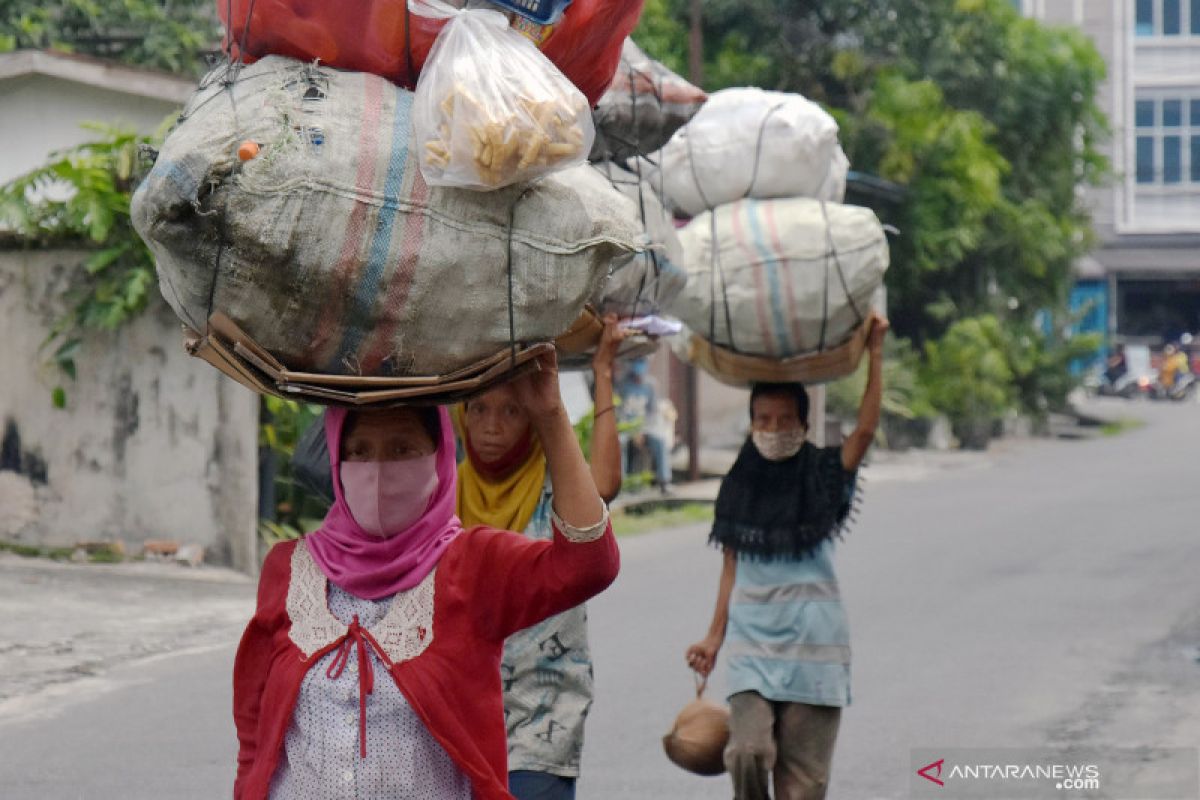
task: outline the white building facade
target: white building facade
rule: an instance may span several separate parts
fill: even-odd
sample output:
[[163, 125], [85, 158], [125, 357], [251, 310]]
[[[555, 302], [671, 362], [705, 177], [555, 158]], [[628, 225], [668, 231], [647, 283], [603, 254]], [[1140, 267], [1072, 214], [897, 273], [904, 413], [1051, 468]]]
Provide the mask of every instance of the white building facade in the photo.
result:
[[1108, 76], [1098, 99], [1110, 122], [1112, 137], [1107, 149], [1115, 176], [1108, 185], [1088, 191], [1100, 244], [1094, 253], [1080, 265], [1076, 302], [1095, 300], [1101, 328], [1109, 334], [1110, 343], [1127, 342], [1159, 346], [1187, 334], [1200, 334], [1200, 0], [1013, 0], [1021, 11], [1050, 25], [1073, 25], [1089, 35], [1108, 65]]

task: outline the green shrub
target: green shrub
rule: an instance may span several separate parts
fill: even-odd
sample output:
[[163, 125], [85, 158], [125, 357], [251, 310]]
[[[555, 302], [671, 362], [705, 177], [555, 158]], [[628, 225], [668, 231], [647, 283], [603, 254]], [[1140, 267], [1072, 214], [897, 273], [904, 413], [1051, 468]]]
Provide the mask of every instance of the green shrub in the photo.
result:
[[985, 446], [993, 421], [1015, 406], [1016, 396], [1013, 373], [1009, 359], [1009, 343], [1003, 325], [991, 314], [959, 320], [952, 324], [942, 338], [925, 343], [926, 360], [919, 373], [932, 406], [949, 418], [955, 434], [965, 446]]
[[292, 463], [298, 441], [311, 424], [321, 424], [322, 406], [264, 396], [260, 411], [259, 447], [272, 452], [275, 458], [274, 482], [275, 500], [272, 519], [264, 520], [259, 529], [260, 535], [268, 545], [281, 539], [294, 538], [317, 527], [327, 511], [327, 501], [309, 490], [295, 479]]

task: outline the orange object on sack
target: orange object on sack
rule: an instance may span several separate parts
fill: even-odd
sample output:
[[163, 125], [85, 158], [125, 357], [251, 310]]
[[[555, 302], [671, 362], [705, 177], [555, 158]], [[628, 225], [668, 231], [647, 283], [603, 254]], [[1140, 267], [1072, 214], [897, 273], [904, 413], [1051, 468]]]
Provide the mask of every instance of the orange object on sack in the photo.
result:
[[248, 161], [256, 157], [260, 151], [260, 144], [251, 140], [245, 140], [239, 147], [237, 152], [239, 160], [243, 162]]
[[[348, 0], [336, 3], [319, 0], [216, 0], [218, 15], [228, 31], [223, 48], [233, 58], [250, 62], [272, 53], [305, 61], [315, 61], [337, 68], [377, 74], [407, 88], [413, 88], [444, 21], [406, 12], [406, 0]], [[595, 105], [607, 88], [618, 66], [623, 42], [636, 26], [645, 0], [574, 0], [540, 48]]]

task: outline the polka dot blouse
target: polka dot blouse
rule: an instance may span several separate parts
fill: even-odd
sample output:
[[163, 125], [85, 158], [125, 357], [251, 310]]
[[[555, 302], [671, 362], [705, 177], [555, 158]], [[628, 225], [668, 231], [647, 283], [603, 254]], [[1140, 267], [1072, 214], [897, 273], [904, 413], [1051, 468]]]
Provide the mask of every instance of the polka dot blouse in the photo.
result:
[[[326, 655], [305, 675], [269, 795], [274, 800], [324, 800], [347, 798], [362, 800], [470, 800], [472, 794], [469, 780], [430, 733], [399, 690], [376, 653], [367, 648], [375, 676], [373, 692], [366, 696], [366, 756], [361, 751], [358, 654], [352, 655], [341, 671], [330, 669], [338, 649]], [[393, 598], [373, 601], [357, 598], [330, 583], [328, 597], [331, 612], [342, 622], [349, 625], [355, 615], [368, 631], [383, 619]]]

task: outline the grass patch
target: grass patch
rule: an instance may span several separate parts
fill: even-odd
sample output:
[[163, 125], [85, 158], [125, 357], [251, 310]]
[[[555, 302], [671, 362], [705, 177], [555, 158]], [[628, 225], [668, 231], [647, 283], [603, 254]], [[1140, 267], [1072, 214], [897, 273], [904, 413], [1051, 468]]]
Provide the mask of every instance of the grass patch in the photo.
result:
[[1129, 418], [1122, 418], [1117, 420], [1104, 423], [1100, 428], [1100, 433], [1105, 436], [1116, 436], [1120, 434], [1145, 427], [1145, 422], [1141, 420]]
[[8, 552], [20, 556], [30, 558], [46, 558], [68, 560], [73, 550], [72, 548], [52, 547], [27, 545], [10, 542], [0, 541], [0, 552]]
[[618, 536], [628, 536], [641, 534], [660, 529], [705, 523], [710, 523], [713, 519], [713, 505], [709, 503], [687, 503], [671, 507], [655, 506], [645, 510], [629, 509], [614, 513], [612, 519], [614, 533]]
[[[70, 561], [76, 548], [28, 545], [0, 540], [0, 553], [5, 552], [27, 558], [44, 558], [59, 561]], [[98, 563], [102, 564], [121, 563], [132, 560], [140, 560], [128, 558], [120, 553], [109, 549], [101, 549], [88, 553], [87, 559], [88, 563]]]

